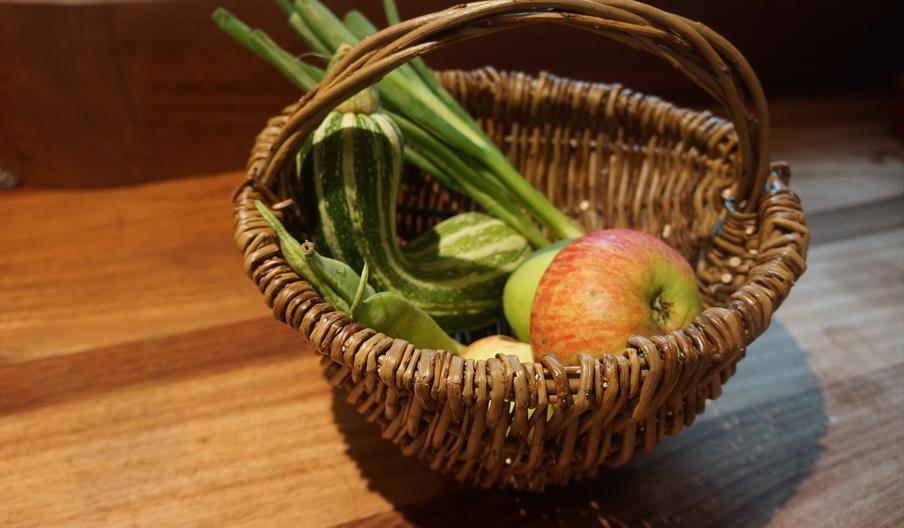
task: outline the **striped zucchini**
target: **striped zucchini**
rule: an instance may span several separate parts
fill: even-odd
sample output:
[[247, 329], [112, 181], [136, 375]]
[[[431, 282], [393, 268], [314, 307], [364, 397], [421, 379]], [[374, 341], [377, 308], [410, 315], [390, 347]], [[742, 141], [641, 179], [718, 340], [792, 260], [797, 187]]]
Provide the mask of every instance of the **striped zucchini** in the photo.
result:
[[313, 184], [319, 218], [316, 237], [327, 245], [332, 256], [360, 270], [365, 260], [370, 264], [372, 281], [378, 289], [399, 293], [432, 316], [447, 331], [467, 330], [491, 324], [501, 316], [501, 297], [505, 279], [532, 251], [528, 241], [502, 221], [477, 212], [467, 212], [445, 220], [403, 247], [399, 242], [396, 230], [396, 205], [402, 167], [402, 138], [398, 128], [390, 118], [369, 108], [355, 112], [342, 108], [330, 113], [313, 134], [309, 145], [301, 151], [307, 155], [298, 165], [311, 174], [299, 176]]

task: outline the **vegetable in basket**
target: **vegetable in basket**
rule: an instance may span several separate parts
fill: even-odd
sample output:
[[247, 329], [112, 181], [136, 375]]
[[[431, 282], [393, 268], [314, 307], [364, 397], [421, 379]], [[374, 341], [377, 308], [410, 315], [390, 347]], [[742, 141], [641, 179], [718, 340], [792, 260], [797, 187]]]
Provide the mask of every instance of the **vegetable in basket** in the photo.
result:
[[[581, 229], [528, 182], [522, 178], [474, 121], [439, 83], [419, 58], [386, 75], [376, 86], [385, 102], [388, 115], [394, 118], [413, 145], [405, 150], [405, 157], [445, 185], [466, 195], [516, 230], [537, 247], [550, 243], [532, 223], [533, 219], [560, 237], [573, 238], [582, 234]], [[347, 15], [345, 24], [317, 0], [299, 0], [293, 4], [285, 0], [277, 0], [289, 17], [290, 24], [313, 51], [332, 56], [342, 44], [354, 44], [377, 29], [357, 11]], [[280, 48], [260, 30], [252, 30], [221, 7], [212, 16], [220, 27], [249, 49], [272, 64], [301, 89], [310, 91], [323, 76], [323, 71], [296, 58]], [[386, 2], [390, 20], [396, 16], [393, 2]]]
[[399, 293], [414, 305], [428, 313], [446, 330], [457, 331], [485, 327], [500, 318], [502, 291], [506, 278], [531, 252], [530, 243], [502, 221], [477, 212], [466, 212], [444, 220], [403, 247], [399, 244], [396, 232], [396, 211], [402, 167], [402, 138], [393, 120], [376, 109], [376, 92], [369, 87], [332, 111], [309, 138], [296, 163], [298, 179], [294, 186], [300, 196], [316, 197], [318, 240], [323, 240], [333, 256], [355, 268], [361, 268], [366, 261], [371, 265], [372, 279], [379, 289]]
[[320, 296], [338, 310], [348, 314], [369, 327], [392, 337], [404, 339], [418, 347], [454, 351], [461, 351], [464, 347], [445, 333], [430, 316], [401, 296], [392, 292], [377, 292], [367, 284], [367, 267], [366, 263], [360, 276], [349, 266], [339, 261], [321, 256], [316, 252], [313, 244], [309, 242], [301, 244], [290, 234], [272, 212], [258, 200], [255, 205], [277, 236], [281, 251], [290, 267], [313, 286]]

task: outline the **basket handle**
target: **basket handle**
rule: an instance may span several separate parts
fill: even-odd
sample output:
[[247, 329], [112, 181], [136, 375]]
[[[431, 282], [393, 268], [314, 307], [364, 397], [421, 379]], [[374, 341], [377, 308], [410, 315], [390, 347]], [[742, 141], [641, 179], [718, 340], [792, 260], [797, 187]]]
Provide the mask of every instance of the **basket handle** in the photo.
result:
[[597, 33], [663, 58], [721, 103], [736, 129], [740, 161], [734, 205], [738, 210], [754, 211], [769, 170], [768, 153], [769, 119], [765, 97], [758, 79], [745, 59], [728, 41], [704, 25], [632, 0], [488, 0], [458, 6], [398, 23], [364, 39], [341, 59], [315, 88], [303, 96], [273, 144], [260, 174], [265, 185], [272, 181], [308, 134], [340, 103], [413, 58], [450, 44], [485, 34], [539, 22], [557, 23]]

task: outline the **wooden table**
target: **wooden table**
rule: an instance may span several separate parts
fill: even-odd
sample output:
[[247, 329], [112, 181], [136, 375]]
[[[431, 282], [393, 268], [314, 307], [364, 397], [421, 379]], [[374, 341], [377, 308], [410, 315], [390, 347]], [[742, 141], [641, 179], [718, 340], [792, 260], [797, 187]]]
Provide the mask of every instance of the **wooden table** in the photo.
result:
[[2, 365], [0, 369], [0, 523], [4, 526], [338, 525], [391, 526], [423, 525], [640, 526], [901, 526], [904, 518], [904, 157], [901, 145], [887, 135], [883, 102], [861, 98], [776, 103], [774, 158], [789, 160], [814, 232], [809, 268], [767, 332], [751, 349], [724, 393], [691, 428], [621, 469], [605, 471], [599, 478], [540, 496], [470, 489], [405, 458], [327, 387], [319, 372], [317, 357], [288, 328], [274, 321], [250, 281], [244, 277], [238, 251], [233, 247], [229, 196], [239, 172], [116, 189], [60, 192], [23, 189], [0, 192], [2, 240], [0, 251]]

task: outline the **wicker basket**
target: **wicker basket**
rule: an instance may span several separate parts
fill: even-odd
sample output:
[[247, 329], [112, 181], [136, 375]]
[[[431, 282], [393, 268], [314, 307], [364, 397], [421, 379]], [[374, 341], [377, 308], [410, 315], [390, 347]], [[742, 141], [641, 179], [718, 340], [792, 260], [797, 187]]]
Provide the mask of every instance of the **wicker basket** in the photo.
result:
[[[768, 115], [760, 85], [743, 57], [725, 40], [702, 25], [642, 4], [622, 0], [493, 1], [464, 5], [392, 26], [355, 47], [318, 87], [269, 123], [258, 137], [248, 167], [248, 177], [235, 194], [236, 241], [244, 256], [244, 265], [278, 318], [300, 332], [321, 355], [328, 380], [348, 390], [348, 401], [406, 454], [429, 460], [430, 467], [481, 486], [537, 489], [596, 474], [599, 465], [618, 466], [691, 424], [708, 399], [716, 398], [750, 343], [767, 328], [772, 315], [804, 270], [809, 236], [798, 197], [788, 189], [788, 170], [784, 164], [767, 164]], [[478, 120], [522, 174], [589, 230], [625, 226], [657, 235], [696, 264], [697, 280], [708, 309], [687, 328], [651, 338], [630, 337], [623, 355], [581, 356], [580, 366], [564, 367], [549, 355], [539, 363], [520, 363], [512, 356], [473, 362], [444, 351], [422, 349], [367, 328], [322, 301], [314, 290], [285, 264], [271, 231], [252, 204], [257, 198], [267, 202], [298, 227], [299, 213], [282, 190], [298, 145], [335, 105], [418, 54], [480, 34], [537, 22], [551, 22], [593, 31], [663, 57], [721, 102], [731, 121], [677, 107], [616, 85], [590, 84], [543, 75], [537, 78], [491, 70], [442, 72], [441, 81]], [[407, 180], [400, 194], [400, 227], [410, 234], [473, 204], [440, 188], [425, 175]], [[555, 408], [548, 421], [545, 406]]]

